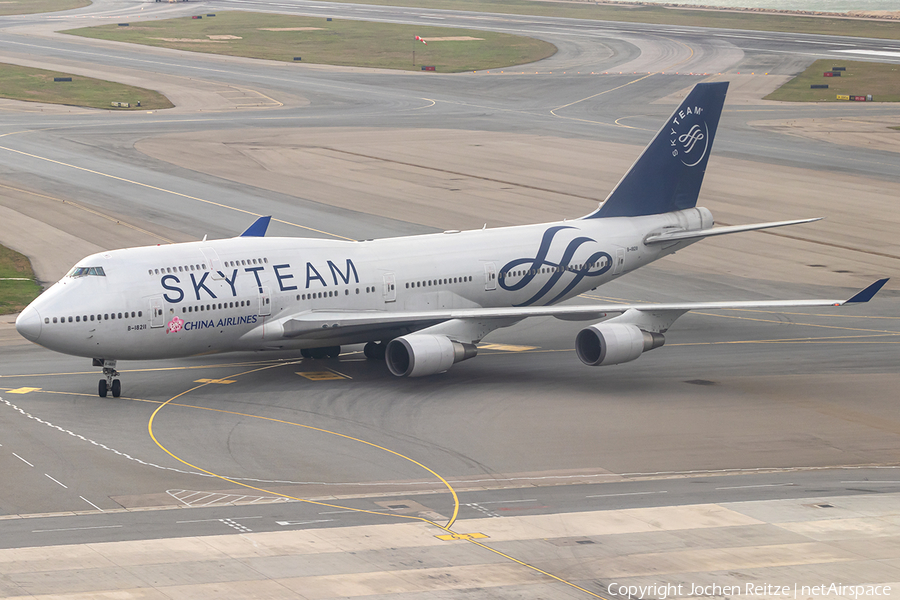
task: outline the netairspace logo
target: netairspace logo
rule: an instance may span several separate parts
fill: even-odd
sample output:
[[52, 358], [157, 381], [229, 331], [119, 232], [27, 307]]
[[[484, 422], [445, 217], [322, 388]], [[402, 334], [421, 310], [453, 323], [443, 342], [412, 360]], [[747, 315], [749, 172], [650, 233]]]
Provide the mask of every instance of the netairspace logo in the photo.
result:
[[886, 597], [891, 595], [892, 587], [887, 585], [873, 584], [863, 584], [823, 583], [816, 585], [783, 585], [748, 583], [730, 585], [712, 584], [705, 585], [689, 584], [669, 584], [627, 585], [613, 582], [606, 588], [610, 594], [633, 599], [663, 600], [680, 597], [714, 597], [731, 596], [801, 598], [805, 599], [813, 597], [840, 597], [852, 599]]

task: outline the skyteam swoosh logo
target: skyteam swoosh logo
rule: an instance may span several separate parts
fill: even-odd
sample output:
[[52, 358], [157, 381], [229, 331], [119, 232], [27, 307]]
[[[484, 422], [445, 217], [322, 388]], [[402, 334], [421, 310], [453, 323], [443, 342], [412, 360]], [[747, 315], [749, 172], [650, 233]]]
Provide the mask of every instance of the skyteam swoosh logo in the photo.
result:
[[697, 106], [687, 106], [678, 112], [670, 123], [670, 145], [673, 157], [678, 157], [685, 166], [692, 167], [698, 165], [706, 156], [709, 145], [709, 132], [705, 119], [700, 117], [704, 111], [703, 107]]
[[[502, 267], [498, 283], [503, 290], [516, 291], [524, 288], [538, 277], [548, 275], [540, 271], [544, 268], [549, 269], [549, 278], [540, 289], [527, 300], [514, 306], [529, 306], [539, 301], [549, 294], [556, 284], [564, 278], [571, 278], [563, 290], [545, 303], [552, 304], [561, 299], [574, 288], [586, 277], [595, 277], [605, 274], [612, 266], [612, 258], [608, 253], [600, 251], [594, 252], [577, 270], [570, 266], [575, 253], [587, 243], [598, 243], [594, 239], [583, 236], [577, 237], [568, 242], [558, 263], [547, 260], [557, 234], [561, 231], [577, 228], [569, 226], [554, 226], [544, 232], [541, 243], [534, 258], [524, 258], [512, 260]], [[511, 275], [521, 270], [523, 275]]]

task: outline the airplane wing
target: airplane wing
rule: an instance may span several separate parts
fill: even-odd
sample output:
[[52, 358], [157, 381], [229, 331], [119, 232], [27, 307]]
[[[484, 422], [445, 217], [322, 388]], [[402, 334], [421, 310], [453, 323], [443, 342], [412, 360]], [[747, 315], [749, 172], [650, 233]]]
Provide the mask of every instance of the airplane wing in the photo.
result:
[[281, 320], [284, 338], [310, 337], [319, 338], [369, 331], [404, 328], [414, 331], [449, 321], [474, 321], [497, 320], [514, 322], [528, 317], [551, 316], [567, 320], [589, 320], [627, 313], [634, 316], [631, 321], [645, 325], [648, 330], [665, 331], [672, 322], [687, 311], [698, 310], [782, 308], [837, 306], [867, 302], [889, 281], [886, 277], [871, 284], [848, 299], [773, 300], [642, 304], [601, 304], [487, 308], [448, 309], [406, 312], [376, 311], [308, 311]]

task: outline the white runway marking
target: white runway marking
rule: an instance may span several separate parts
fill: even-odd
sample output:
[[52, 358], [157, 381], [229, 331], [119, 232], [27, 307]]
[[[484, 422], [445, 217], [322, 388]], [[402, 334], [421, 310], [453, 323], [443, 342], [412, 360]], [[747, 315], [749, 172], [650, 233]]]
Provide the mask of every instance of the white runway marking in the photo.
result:
[[108, 525], [106, 526], [95, 526], [83, 527], [65, 528], [51, 529], [37, 530], [33, 530], [32, 533], [53, 532], [69, 531], [86, 530], [97, 529], [120, 528], [124, 525]]
[[868, 50], [854, 49], [856, 50], [837, 50], [836, 52], [852, 54], [857, 54], [875, 56], [882, 56], [887, 57], [900, 58], [900, 52], [899, 52]]
[[663, 494], [668, 492], [666, 491], [649, 491], [647, 492], [618, 493], [614, 494], [592, 495], [586, 496], [586, 498], [600, 498], [605, 497], [628, 496], [640, 495]]
[[763, 484], [753, 485], [733, 486], [714, 488], [717, 490], [726, 490], [741, 489], [758, 488], [775, 487], [779, 487], [794, 486], [794, 483], [783, 483], [781, 484]]
[[16, 453], [12, 453], [15, 457], [29, 465], [30, 467], [34, 467], [35, 466], [28, 461], [17, 454]]
[[66, 489], [69, 487], [59, 481], [48, 474], [45, 473], [45, 476], [61, 486]]

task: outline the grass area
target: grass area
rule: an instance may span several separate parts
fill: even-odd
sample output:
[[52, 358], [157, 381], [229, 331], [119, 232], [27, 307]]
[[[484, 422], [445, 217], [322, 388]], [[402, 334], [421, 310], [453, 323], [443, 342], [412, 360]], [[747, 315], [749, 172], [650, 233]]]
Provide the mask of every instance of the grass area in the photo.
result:
[[[874, 101], [887, 102], [900, 102], [900, 65], [894, 64], [835, 60], [828, 59], [815, 61], [809, 68], [766, 97], [767, 100], [806, 102], [844, 102], [848, 100], [838, 100], [836, 95], [850, 95], [863, 96], [871, 94]], [[847, 68], [839, 77], [824, 77], [823, 73], [842, 66]], [[810, 89], [810, 84], [829, 84], [829, 89]]]
[[[0, 64], [0, 97], [18, 100], [117, 110], [150, 110], [170, 108], [174, 105], [164, 96], [158, 92], [117, 83], [45, 70], [6, 64]], [[111, 102], [125, 102], [132, 104], [130, 108], [113, 108]], [[71, 77], [72, 82], [54, 82], [55, 77]], [[140, 108], [135, 106], [138, 100], [142, 103]]]
[[[450, 72], [491, 69], [532, 62], [553, 55], [557, 47], [539, 40], [508, 34], [461, 29], [356, 21], [269, 14], [227, 12], [200, 19], [184, 18], [144, 22], [125, 27], [114, 24], [71, 30], [64, 32], [88, 37], [202, 52], [293, 62], [296, 56], [308, 63], [411, 70], [420, 70], [422, 65], [435, 66], [437, 71]], [[417, 35], [424, 38], [471, 37], [480, 39], [463, 41], [430, 41], [426, 45], [414, 40]]]
[[51, 12], [69, 10], [86, 6], [92, 4], [91, 0], [3, 0], [0, 4], [0, 16], [6, 15], [29, 14]]
[[[27, 257], [0, 245], [0, 314], [7, 314], [19, 312], [41, 293], [41, 289], [34, 279], [34, 274], [30, 262]], [[25, 281], [11, 280], [7, 278], [25, 278]]]
[[900, 23], [893, 21], [857, 20], [837, 18], [766, 14], [745, 12], [667, 8], [653, 5], [597, 4], [590, 2], [541, 2], [529, 0], [332, 0], [339, 2], [346, 2], [441, 9], [575, 18], [601, 20], [769, 31], [900, 39]]

